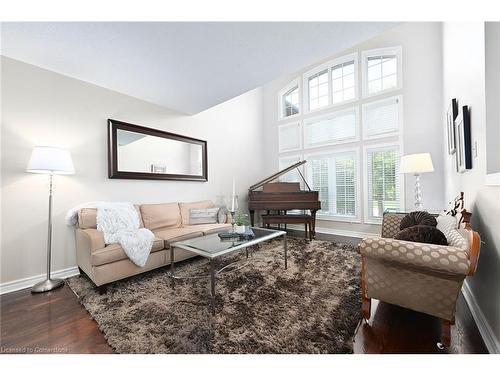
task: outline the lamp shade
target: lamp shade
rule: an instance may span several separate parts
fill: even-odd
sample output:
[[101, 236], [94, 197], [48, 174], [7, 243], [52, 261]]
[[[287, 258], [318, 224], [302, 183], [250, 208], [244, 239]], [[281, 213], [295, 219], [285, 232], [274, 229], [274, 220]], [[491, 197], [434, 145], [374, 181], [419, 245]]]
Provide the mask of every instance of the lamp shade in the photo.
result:
[[418, 173], [433, 172], [434, 170], [432, 161], [430, 153], [421, 153], [415, 154], [405, 155], [401, 157], [400, 168], [400, 173]]
[[69, 151], [64, 149], [54, 147], [38, 146], [33, 149], [27, 168], [27, 172], [36, 173], [59, 174], [74, 174], [75, 172], [71, 156]]

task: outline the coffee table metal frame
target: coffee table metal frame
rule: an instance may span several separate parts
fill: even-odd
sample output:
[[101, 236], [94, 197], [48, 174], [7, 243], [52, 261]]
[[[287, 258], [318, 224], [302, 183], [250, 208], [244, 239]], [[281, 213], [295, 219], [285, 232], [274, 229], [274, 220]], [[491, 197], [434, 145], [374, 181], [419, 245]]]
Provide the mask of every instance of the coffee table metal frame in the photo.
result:
[[[194, 253], [209, 259], [210, 267], [210, 292], [213, 304], [215, 297], [216, 274], [229, 266], [227, 265], [220, 270], [216, 270], [217, 259], [222, 256], [242, 249], [246, 249], [246, 257], [249, 257], [248, 248], [261, 243], [281, 236], [283, 237], [284, 259], [284, 268], [287, 269], [287, 239], [285, 231], [265, 229], [266, 228], [251, 228], [260, 231], [270, 232], [269, 234], [261, 237], [245, 241], [233, 247], [228, 248], [215, 253], [211, 253], [195, 247], [188, 245], [190, 240], [176, 242], [171, 244], [170, 249], [170, 260], [171, 258], [170, 269], [171, 285], [172, 289], [175, 289], [175, 266], [172, 260], [175, 259], [175, 248], [180, 248]], [[219, 236], [215, 233], [208, 236]]]

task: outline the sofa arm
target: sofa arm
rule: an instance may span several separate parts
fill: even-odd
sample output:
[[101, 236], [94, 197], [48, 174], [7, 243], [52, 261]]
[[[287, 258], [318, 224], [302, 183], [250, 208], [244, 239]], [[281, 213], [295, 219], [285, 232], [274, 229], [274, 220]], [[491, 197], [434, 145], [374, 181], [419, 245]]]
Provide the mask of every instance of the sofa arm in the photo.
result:
[[95, 229], [81, 229], [77, 228], [76, 231], [76, 241], [77, 251], [81, 250], [91, 252], [105, 247], [105, 243], [103, 233]]
[[384, 238], [366, 238], [361, 241], [359, 247], [360, 253], [367, 258], [390, 262], [423, 270], [429, 270], [451, 274], [465, 276], [469, 273], [470, 263], [468, 255], [465, 251], [455, 247], [430, 244]]

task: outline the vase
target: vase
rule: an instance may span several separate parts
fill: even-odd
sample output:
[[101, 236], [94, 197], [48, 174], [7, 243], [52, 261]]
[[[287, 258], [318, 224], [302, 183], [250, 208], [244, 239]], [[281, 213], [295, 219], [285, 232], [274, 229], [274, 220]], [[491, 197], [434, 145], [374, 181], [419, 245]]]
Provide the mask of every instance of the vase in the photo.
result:
[[235, 225], [235, 232], [239, 234], [244, 234], [246, 230], [246, 229], [245, 225]]

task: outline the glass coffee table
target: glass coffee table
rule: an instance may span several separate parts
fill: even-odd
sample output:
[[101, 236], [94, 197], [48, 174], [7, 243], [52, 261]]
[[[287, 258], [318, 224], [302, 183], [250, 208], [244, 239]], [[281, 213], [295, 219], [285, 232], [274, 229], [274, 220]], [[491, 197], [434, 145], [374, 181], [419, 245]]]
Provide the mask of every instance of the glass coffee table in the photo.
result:
[[[251, 227], [256, 237], [246, 240], [221, 240], [217, 233], [178, 242], [172, 243], [170, 247], [170, 259], [175, 259], [175, 249], [178, 248], [186, 250], [209, 259], [210, 265], [210, 274], [206, 276], [210, 278], [210, 289], [213, 303], [215, 296], [216, 275], [228, 266], [228, 265], [218, 270], [216, 269], [217, 261], [221, 256], [233, 253], [245, 249], [247, 259], [249, 255], [248, 248], [258, 244], [281, 236], [283, 237], [284, 259], [284, 268], [287, 269], [287, 249], [286, 232], [278, 230], [272, 230], [268, 229]], [[170, 267], [171, 285], [174, 290], [175, 287], [175, 267], [174, 262], [171, 262]]]

